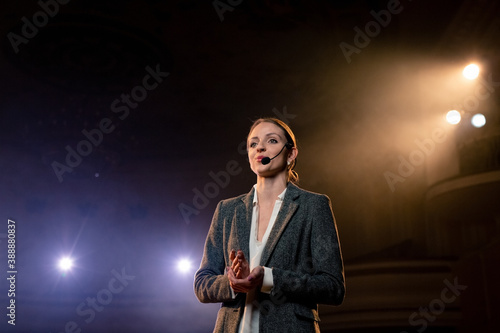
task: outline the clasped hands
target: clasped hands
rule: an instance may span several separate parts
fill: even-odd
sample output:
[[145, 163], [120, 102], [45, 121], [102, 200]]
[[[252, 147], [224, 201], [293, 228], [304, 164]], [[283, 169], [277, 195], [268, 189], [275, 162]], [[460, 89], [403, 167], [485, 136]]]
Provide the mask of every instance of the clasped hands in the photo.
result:
[[232, 250], [230, 254], [230, 259], [232, 263], [231, 267], [227, 267], [227, 275], [229, 279], [230, 285], [235, 293], [246, 293], [254, 289], [259, 289], [262, 285], [263, 280], [264, 276], [264, 270], [263, 266], [257, 266], [250, 272], [249, 264], [241, 250], [238, 251]]

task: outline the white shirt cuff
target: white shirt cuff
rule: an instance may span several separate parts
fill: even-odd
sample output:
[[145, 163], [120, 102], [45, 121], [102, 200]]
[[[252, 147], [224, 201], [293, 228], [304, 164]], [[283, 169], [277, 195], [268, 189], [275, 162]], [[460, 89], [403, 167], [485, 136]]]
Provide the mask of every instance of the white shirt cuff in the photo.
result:
[[261, 290], [261, 292], [265, 293], [270, 294], [271, 291], [274, 285], [273, 282], [273, 277], [272, 268], [264, 267], [264, 276], [262, 285]]

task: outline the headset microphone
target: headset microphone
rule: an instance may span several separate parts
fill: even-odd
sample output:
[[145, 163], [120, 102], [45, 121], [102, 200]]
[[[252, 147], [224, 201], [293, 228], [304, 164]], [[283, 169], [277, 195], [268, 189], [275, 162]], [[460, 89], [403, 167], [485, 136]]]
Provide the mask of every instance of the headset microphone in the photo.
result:
[[284, 148], [287, 147], [287, 149], [289, 149], [293, 147], [293, 144], [289, 142], [287, 142], [282, 148], [279, 153], [272, 158], [266, 157], [262, 158], [261, 161], [262, 164], [265, 165], [269, 164], [273, 159], [280, 155]]

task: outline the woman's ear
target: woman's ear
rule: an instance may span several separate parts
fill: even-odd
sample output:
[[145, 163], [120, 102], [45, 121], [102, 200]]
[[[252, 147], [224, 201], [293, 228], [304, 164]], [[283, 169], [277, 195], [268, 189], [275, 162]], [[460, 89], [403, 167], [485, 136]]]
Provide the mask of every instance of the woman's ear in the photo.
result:
[[292, 147], [290, 150], [288, 157], [289, 160], [293, 160], [297, 158], [298, 153], [298, 149], [296, 147]]

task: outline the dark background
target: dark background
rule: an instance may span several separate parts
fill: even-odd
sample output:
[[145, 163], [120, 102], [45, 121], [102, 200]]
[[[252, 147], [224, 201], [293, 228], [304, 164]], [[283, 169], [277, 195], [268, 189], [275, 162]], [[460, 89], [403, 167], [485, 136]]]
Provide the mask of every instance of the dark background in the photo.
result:
[[[346, 266], [347, 297], [343, 306], [320, 308], [323, 332], [414, 332], [422, 328], [429, 332], [492, 332], [498, 303], [500, 208], [500, 150], [498, 108], [500, 5], [495, 1], [401, 1], [381, 25], [374, 20], [395, 1], [233, 1], [231, 5], [222, 1], [70, 1], [65, 3], [20, 1], [1, 3], [0, 104], [0, 240], [1, 276], [7, 276], [7, 219], [16, 220], [16, 326], [7, 325], [7, 281], [0, 283], [1, 332], [64, 332], [69, 321], [85, 332], [209, 332], [213, 327], [219, 304], [199, 304], [192, 291], [193, 275], [201, 257], [212, 214], [219, 200], [247, 192], [256, 180], [239, 145], [245, 141], [251, 121], [263, 116], [279, 117], [291, 126], [299, 141], [298, 170], [302, 187], [331, 197]], [[86, 131], [93, 131], [107, 117], [114, 127], [71, 170], [58, 179], [53, 163], [66, 164], [67, 147], [76, 150]], [[125, 115], [112, 107], [115, 100], [139, 92], [148, 67], [170, 73]], [[114, 270], [130, 276], [127, 286], [107, 300]], [[76, 313], [80, 304], [97, 297], [106, 302], [92, 317]], [[454, 279], [467, 288], [453, 301], [443, 302], [442, 291]], [[481, 65], [480, 81], [469, 82], [461, 77], [462, 68], [472, 61]], [[442, 118], [449, 109], [459, 109], [465, 119], [457, 126], [447, 125]], [[475, 111], [487, 115], [487, 126], [475, 130], [468, 121]], [[75, 268], [64, 274], [56, 266], [62, 256], [73, 256]], [[180, 273], [176, 267], [179, 258], [188, 258], [194, 265], [188, 273]], [[344, 42], [357, 50], [346, 57], [341, 48]], [[46, 15], [40, 3], [51, 3], [53, 15]], [[424, 307], [431, 308], [432, 320], [420, 315]], [[24, 38], [22, 32], [32, 34], [14, 47], [12, 38]], [[23, 26], [36, 20], [40, 25], [34, 31]], [[238, 167], [224, 179], [228, 163]], [[213, 5], [225, 6], [221, 17]], [[414, 163], [405, 171], [402, 165], [411, 159]], [[190, 207], [184, 217], [179, 207]]]

